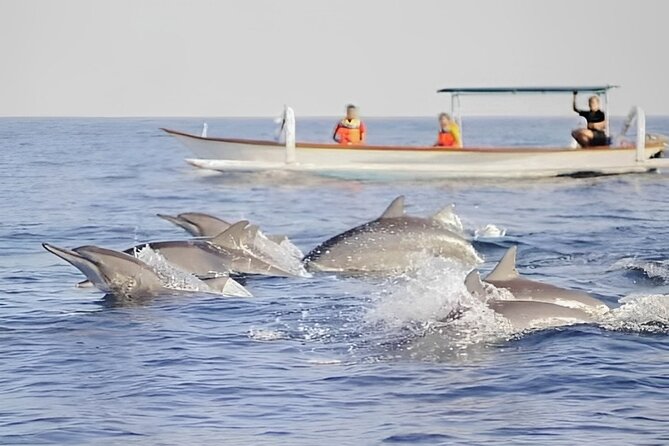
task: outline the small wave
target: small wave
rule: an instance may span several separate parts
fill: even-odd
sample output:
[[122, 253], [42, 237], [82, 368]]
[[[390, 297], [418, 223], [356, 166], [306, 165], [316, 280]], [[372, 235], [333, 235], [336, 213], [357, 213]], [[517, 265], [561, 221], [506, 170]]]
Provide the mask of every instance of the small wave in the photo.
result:
[[650, 279], [662, 281], [664, 283], [669, 283], [669, 260], [663, 260], [653, 261], [634, 258], [626, 258], [618, 261], [613, 265], [612, 269], [625, 269], [642, 273], [646, 277]]

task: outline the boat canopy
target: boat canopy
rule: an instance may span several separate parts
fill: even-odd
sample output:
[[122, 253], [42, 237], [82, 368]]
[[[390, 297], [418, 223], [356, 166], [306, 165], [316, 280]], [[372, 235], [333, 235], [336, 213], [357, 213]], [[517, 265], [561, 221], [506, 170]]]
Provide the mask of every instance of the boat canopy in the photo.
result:
[[618, 85], [605, 85], [601, 86], [545, 86], [523, 87], [474, 87], [452, 88], [444, 88], [437, 91], [439, 93], [448, 93], [457, 95], [494, 94], [508, 94], [553, 93], [563, 93], [582, 92], [599, 94], [603, 94], [614, 88], [618, 88]]
[[[446, 93], [451, 95], [451, 113], [455, 119], [459, 126], [462, 134], [462, 122], [460, 98], [462, 96], [502, 94], [559, 94], [576, 92], [583, 93], [590, 93], [598, 95], [603, 95], [604, 109], [608, 110], [609, 101], [608, 94], [609, 90], [620, 87], [617, 85], [609, 85], [585, 86], [535, 86], [513, 87], [476, 87], [444, 88], [436, 91], [439, 93]], [[607, 125], [606, 132], [609, 133], [609, 123], [607, 119]]]

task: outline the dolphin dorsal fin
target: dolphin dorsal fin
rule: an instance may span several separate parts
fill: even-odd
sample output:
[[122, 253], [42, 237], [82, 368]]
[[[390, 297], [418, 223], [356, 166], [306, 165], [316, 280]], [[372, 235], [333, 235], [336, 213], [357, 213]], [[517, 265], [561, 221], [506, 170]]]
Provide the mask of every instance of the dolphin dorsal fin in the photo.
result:
[[492, 272], [486, 277], [485, 281], [504, 281], [513, 279], [518, 277], [519, 274], [516, 268], [516, 262], [517, 246], [510, 247], [507, 251]]
[[479, 270], [474, 269], [467, 275], [464, 282], [467, 289], [470, 294], [480, 300], [485, 302], [486, 293], [484, 284], [481, 280]]
[[404, 209], [404, 205], [405, 197], [401, 195], [396, 197], [386, 209], [380, 217], [380, 219], [384, 219], [397, 218], [403, 217], [405, 213]]
[[258, 227], [254, 225], [250, 225], [247, 220], [242, 220], [232, 225], [227, 229], [215, 237], [210, 240], [211, 243], [218, 246], [235, 249], [247, 244], [252, 243], [258, 231]]
[[441, 224], [457, 232], [463, 232], [464, 228], [460, 218], [455, 212], [455, 204], [450, 204], [439, 211], [432, 216], [432, 220], [436, 221]]

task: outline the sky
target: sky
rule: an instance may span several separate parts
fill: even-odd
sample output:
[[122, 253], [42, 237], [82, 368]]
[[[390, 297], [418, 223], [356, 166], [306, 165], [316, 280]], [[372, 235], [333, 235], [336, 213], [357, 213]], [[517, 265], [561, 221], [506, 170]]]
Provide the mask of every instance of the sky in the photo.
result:
[[[277, 116], [284, 103], [292, 106], [298, 116], [330, 116], [342, 114], [345, 103], [357, 103], [366, 116], [432, 116], [450, 105], [449, 97], [435, 93], [441, 87], [543, 85], [618, 84], [624, 87], [611, 93], [610, 113], [624, 115], [632, 105], [641, 105], [649, 115], [669, 115], [669, 0], [610, 1], [590, 0], [347, 0], [0, 0], [0, 116]], [[464, 98], [463, 111], [467, 114], [485, 115], [570, 114], [571, 96]]]

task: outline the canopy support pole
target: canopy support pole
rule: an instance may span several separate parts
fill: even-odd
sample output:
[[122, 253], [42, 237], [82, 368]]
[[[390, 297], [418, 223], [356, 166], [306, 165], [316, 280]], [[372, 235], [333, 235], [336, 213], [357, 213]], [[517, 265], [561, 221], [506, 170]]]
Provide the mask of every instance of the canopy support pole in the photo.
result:
[[608, 117], [606, 120], [606, 127], [605, 131], [607, 136], [610, 136], [610, 118], [611, 116], [609, 108], [609, 98], [608, 91], [607, 89], [604, 93], [604, 110]]
[[461, 106], [460, 95], [454, 92], [451, 96], [451, 114], [453, 118], [457, 124], [460, 130], [461, 140], [464, 140], [463, 132], [462, 127], [462, 123]]
[[637, 106], [636, 109], [636, 133], [637, 131], [636, 140], [636, 162], [642, 162], [646, 161], [645, 149], [646, 135], [646, 124], [645, 113], [642, 108]]

